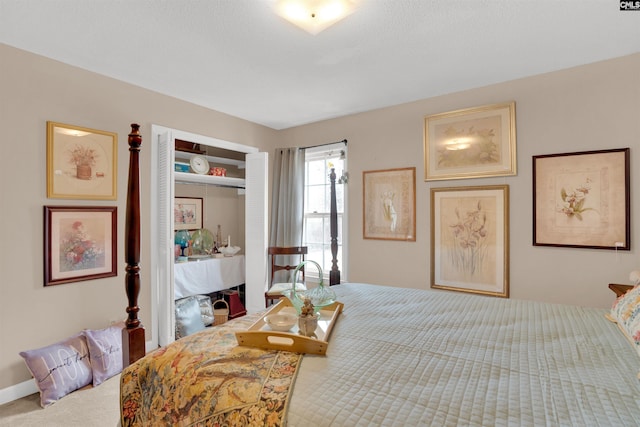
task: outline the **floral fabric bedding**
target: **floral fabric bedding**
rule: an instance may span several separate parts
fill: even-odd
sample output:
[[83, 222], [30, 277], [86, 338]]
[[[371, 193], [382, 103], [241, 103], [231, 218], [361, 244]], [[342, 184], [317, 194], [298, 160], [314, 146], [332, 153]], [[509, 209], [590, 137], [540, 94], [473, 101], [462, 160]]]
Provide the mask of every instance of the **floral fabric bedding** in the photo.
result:
[[259, 318], [254, 314], [185, 337], [146, 356], [124, 370], [121, 377], [121, 426], [217, 426], [221, 425], [238, 426], [277, 426], [282, 425], [292, 384], [302, 355], [294, 353], [264, 350], [237, 346], [234, 332], [238, 329], [246, 329]]

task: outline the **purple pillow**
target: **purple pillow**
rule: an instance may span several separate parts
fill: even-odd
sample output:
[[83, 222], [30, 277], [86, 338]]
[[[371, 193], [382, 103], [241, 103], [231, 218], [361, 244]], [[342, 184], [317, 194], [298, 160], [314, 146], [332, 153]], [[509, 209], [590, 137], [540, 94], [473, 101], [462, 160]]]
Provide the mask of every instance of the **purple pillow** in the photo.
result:
[[123, 368], [122, 345], [122, 330], [125, 326], [123, 321], [104, 329], [98, 330], [86, 330], [83, 332], [86, 338], [90, 356], [90, 361], [93, 372], [93, 386], [97, 386], [106, 380], [121, 372]]
[[20, 356], [24, 358], [27, 366], [34, 378], [40, 393], [42, 407], [48, 406], [68, 394], [92, 383], [92, 373], [86, 339], [82, 334], [78, 334], [57, 343], [37, 349], [20, 352]]

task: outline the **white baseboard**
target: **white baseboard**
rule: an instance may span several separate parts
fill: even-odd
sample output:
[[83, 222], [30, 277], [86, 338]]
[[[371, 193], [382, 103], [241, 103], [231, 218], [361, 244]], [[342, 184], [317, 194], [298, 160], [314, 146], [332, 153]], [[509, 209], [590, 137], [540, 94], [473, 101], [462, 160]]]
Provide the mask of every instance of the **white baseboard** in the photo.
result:
[[39, 392], [34, 379], [28, 380], [10, 387], [0, 390], [0, 405], [16, 400], [21, 398]]
[[[0, 405], [13, 401], [38, 392], [39, 391], [37, 387], [34, 378], [23, 382], [0, 390]], [[145, 344], [145, 348], [148, 354], [148, 352], [157, 348], [152, 341], [147, 341]]]

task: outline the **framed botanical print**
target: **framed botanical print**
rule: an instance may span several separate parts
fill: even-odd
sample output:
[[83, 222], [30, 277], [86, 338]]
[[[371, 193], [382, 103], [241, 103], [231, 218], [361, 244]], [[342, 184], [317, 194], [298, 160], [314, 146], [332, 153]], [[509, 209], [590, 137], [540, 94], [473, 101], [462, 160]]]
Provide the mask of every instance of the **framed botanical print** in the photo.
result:
[[424, 151], [425, 181], [486, 177], [516, 175], [516, 143], [515, 102], [508, 102], [436, 114], [425, 117], [424, 126]]
[[368, 239], [416, 241], [416, 199], [415, 187], [416, 171], [415, 167], [370, 171], [363, 171], [363, 238]]
[[537, 246], [561, 246], [581, 248], [630, 250], [630, 181], [629, 148], [542, 155], [533, 156], [533, 244]]
[[438, 188], [431, 188], [431, 287], [507, 298], [509, 294], [509, 187], [505, 185]]

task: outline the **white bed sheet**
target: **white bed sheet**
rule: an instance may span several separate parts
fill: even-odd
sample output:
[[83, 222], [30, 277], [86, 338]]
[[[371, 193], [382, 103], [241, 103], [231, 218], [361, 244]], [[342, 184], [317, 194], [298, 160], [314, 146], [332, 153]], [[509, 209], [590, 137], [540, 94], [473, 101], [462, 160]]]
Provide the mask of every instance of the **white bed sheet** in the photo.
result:
[[333, 331], [326, 356], [304, 355], [289, 405], [288, 426], [528, 426], [640, 426], [640, 381], [636, 376], [640, 368], [640, 359], [616, 325], [605, 319], [605, 310], [502, 299], [449, 292], [415, 290], [353, 283], [333, 287], [345, 307]]

